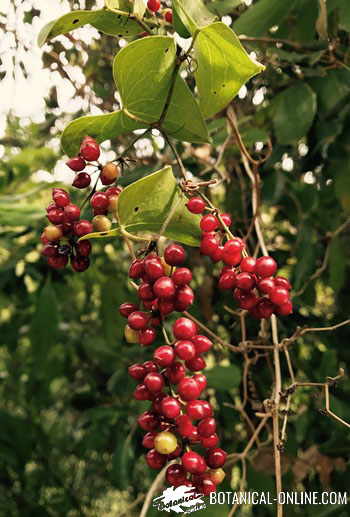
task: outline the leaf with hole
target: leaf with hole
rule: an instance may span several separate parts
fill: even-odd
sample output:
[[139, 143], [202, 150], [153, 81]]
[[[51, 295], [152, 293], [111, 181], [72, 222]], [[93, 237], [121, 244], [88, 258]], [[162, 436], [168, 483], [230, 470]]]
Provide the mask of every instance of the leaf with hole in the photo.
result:
[[141, 32], [141, 28], [136, 21], [129, 18], [127, 12], [116, 13], [103, 9], [98, 10], [77, 10], [66, 14], [57, 19], [50, 22], [41, 29], [38, 38], [38, 45], [43, 46], [49, 40], [57, 36], [64, 34], [88, 24], [90, 24], [98, 30], [106, 34], [125, 38], [132, 37]]
[[68, 156], [73, 156], [77, 154], [82, 140], [85, 136], [90, 136], [95, 138], [100, 143], [108, 139], [114, 138], [137, 129], [141, 129], [147, 126], [130, 118], [122, 111], [118, 111], [107, 114], [92, 116], [86, 116], [76, 119], [66, 126], [61, 137], [61, 146]]
[[233, 99], [240, 89], [250, 78], [264, 70], [264, 66], [252, 60], [242, 46], [235, 33], [222, 22], [218, 22], [208, 26], [200, 31], [194, 44], [197, 67], [195, 74], [199, 95], [201, 110], [205, 118], [209, 117], [222, 110]]
[[[94, 233], [84, 236], [82, 240], [86, 239], [117, 236], [125, 231], [133, 235], [138, 234], [157, 236], [162, 229], [166, 221], [165, 229], [161, 233], [166, 237], [191, 246], [198, 246], [200, 242], [199, 216], [190, 213], [186, 207], [187, 199], [183, 194], [178, 186], [171, 167], [166, 167], [137, 181], [125, 188], [120, 195], [117, 208], [120, 227], [107, 232]], [[167, 219], [173, 211], [173, 215], [168, 222]]]

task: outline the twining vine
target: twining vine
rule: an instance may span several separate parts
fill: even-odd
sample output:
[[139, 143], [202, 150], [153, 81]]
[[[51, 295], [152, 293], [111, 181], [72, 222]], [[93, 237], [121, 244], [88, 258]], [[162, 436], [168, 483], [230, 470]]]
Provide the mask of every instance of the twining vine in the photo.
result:
[[[332, 411], [329, 388], [344, 377], [344, 370], [322, 382], [299, 382], [295, 377], [290, 348], [306, 332], [331, 331], [350, 323], [350, 319], [332, 327], [297, 329], [290, 338], [279, 339], [278, 317], [288, 317], [293, 311], [291, 285], [287, 278], [277, 275], [278, 265], [269, 254], [261, 219], [260, 167], [273, 150], [269, 140], [264, 157], [254, 158], [243, 142], [232, 101], [240, 86], [264, 67], [250, 60], [234, 33], [215, 18], [200, 1], [177, 0], [173, 2], [173, 11], [161, 8], [160, 0], [148, 0], [148, 12], [152, 14], [149, 20], [138, 2], [134, 11], [124, 11], [126, 2], [107, 2], [104, 11], [76, 11], [45, 27], [40, 34], [40, 42], [70, 30], [85, 18], [103, 32], [134, 39], [132, 44], [119, 52], [114, 62], [114, 75], [122, 97], [121, 111], [95, 117], [85, 117], [72, 122], [62, 134], [62, 144], [70, 158], [66, 165], [76, 173], [72, 187], [90, 190], [80, 206], [72, 203], [70, 193], [60, 188], [53, 189], [52, 202], [46, 210], [50, 224], [42, 233], [43, 253], [50, 267], [61, 269], [70, 264], [74, 271], [82, 273], [89, 267], [93, 238], [121, 237], [130, 253], [129, 281], [138, 297], [137, 303], [127, 301], [120, 306], [120, 314], [127, 319], [124, 333], [125, 341], [149, 348], [151, 356], [146, 362], [130, 365], [129, 374], [137, 383], [134, 393], [135, 400], [149, 401], [150, 408], [139, 416], [138, 424], [146, 432], [142, 443], [147, 450], [146, 461], [151, 468], [160, 471], [145, 497], [140, 517], [146, 516], [152, 500], [166, 480], [172, 486], [188, 485], [205, 496], [216, 490], [234, 463], [241, 462], [240, 489], [245, 489], [247, 464], [252, 449], [273, 442], [276, 492], [282, 492], [281, 458], [287, 438], [288, 420], [293, 393], [301, 386], [322, 389], [325, 400], [324, 414], [346, 426], [350, 425]], [[207, 142], [206, 120], [224, 109], [230, 132], [214, 165], [207, 166], [205, 172], [216, 171], [226, 148], [233, 144], [239, 148], [243, 168], [251, 184], [251, 225], [243, 239], [234, 234], [231, 215], [223, 212], [211, 201], [210, 191], [217, 186], [217, 180], [199, 181], [188, 174], [174, 139]], [[250, 438], [244, 450], [229, 455], [222, 449], [213, 406], [205, 400], [207, 385], [205, 356], [216, 344], [243, 358], [243, 397], [232, 406], [241, 416], [250, 432]], [[190, 312], [196, 296], [191, 288], [192, 272], [186, 265], [186, 249], [179, 243], [198, 247], [203, 257], [222, 266], [216, 289], [232, 292], [233, 305], [224, 308], [237, 318], [241, 331], [239, 344], [228, 343]], [[169, 166], [123, 188], [117, 182], [132, 163], [131, 155], [134, 144], [153, 129], [158, 129], [174, 156], [181, 178], [177, 183]], [[250, 368], [260, 357], [273, 363], [272, 391], [255, 414], [258, 424], [254, 423], [246, 408], [254, 383]], [[144, 129], [113, 162], [101, 163], [99, 143], [138, 129]], [[179, 75], [184, 63], [193, 62], [199, 102]], [[172, 22], [179, 34], [193, 36], [187, 51], [174, 44]], [[141, 76], [158, 65], [160, 74], [159, 85], [149, 79], [144, 83]], [[249, 317], [260, 321], [259, 335], [254, 338], [250, 336]], [[122, 64], [129, 51], [143, 66], [139, 72], [134, 61]], [[291, 379], [283, 381], [281, 363], [284, 358]], [[252, 232], [256, 235], [256, 248], [250, 253]], [[277, 517], [283, 517], [283, 506], [277, 502]], [[222, 52], [225, 52], [223, 77], [217, 76], [222, 70]], [[132, 97], [132, 91], [137, 98], [141, 91], [147, 102]], [[234, 505], [228, 515], [234, 515], [239, 505]], [[87, 164], [94, 167], [94, 173], [86, 171]], [[176, 242], [163, 245], [166, 238]], [[108, 24], [114, 15], [115, 26]], [[208, 54], [208, 42], [214, 45]]]

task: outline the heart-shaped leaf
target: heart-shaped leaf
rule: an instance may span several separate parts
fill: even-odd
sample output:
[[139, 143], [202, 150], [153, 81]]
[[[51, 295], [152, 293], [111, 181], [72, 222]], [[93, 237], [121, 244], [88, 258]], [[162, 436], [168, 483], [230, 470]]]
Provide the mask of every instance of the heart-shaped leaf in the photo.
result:
[[146, 126], [130, 118], [122, 111], [118, 111], [107, 114], [92, 116], [85, 116], [77, 119], [68, 124], [64, 130], [61, 139], [61, 144], [63, 149], [68, 156], [73, 156], [77, 154], [82, 140], [87, 135], [94, 137], [100, 143], [108, 139], [116, 138], [122, 134], [130, 132], [137, 129], [141, 129]]
[[[180, 190], [172, 171], [171, 167], [166, 167], [137, 181], [125, 188], [119, 196], [118, 207], [118, 220], [121, 226], [108, 232], [95, 233], [84, 236], [83, 239], [111, 237], [121, 235], [123, 231], [133, 234], [153, 235], [157, 236], [162, 229], [165, 222], [167, 222], [162, 235], [191, 246], [198, 246], [200, 242], [199, 216], [190, 213], [186, 207], [187, 199]], [[171, 212], [173, 213], [172, 217], [167, 221]]]
[[141, 28], [135, 20], [129, 18], [127, 12], [115, 13], [105, 9], [98, 10], [77, 10], [66, 14], [44, 26], [40, 32], [38, 38], [38, 45], [43, 46], [48, 40], [60, 35], [64, 34], [88, 24], [92, 25], [98, 30], [106, 34], [125, 38], [132, 37], [141, 32]]
[[246, 81], [263, 70], [264, 66], [252, 60], [242, 46], [235, 33], [222, 22], [217, 22], [206, 27], [198, 33], [194, 46], [196, 54], [197, 68], [195, 74], [200, 100], [200, 108], [205, 118], [210, 117], [223, 109], [235, 96]]
[[288, 15], [289, 12], [296, 2], [296, 0], [291, 0], [287, 2], [282, 2], [279, 0], [260, 0], [251, 6], [242, 14], [234, 24], [234, 30], [239, 34], [243, 34], [249, 36], [261, 36], [266, 33], [267, 33], [270, 28], [276, 25], [280, 25]]
[[173, 6], [182, 23], [188, 30], [193, 35], [197, 30], [210, 24], [218, 17], [211, 12], [210, 12], [202, 1], [203, 0], [173, 0]]

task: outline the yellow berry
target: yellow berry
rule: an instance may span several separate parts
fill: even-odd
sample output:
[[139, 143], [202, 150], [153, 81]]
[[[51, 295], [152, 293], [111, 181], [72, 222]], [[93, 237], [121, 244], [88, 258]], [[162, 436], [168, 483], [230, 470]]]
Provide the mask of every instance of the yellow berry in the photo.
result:
[[218, 485], [223, 481], [226, 475], [223, 469], [221, 468], [217, 468], [219, 469], [213, 469], [209, 471], [209, 473], [210, 477], [215, 484]]
[[50, 226], [47, 226], [44, 231], [44, 235], [50, 242], [57, 241], [62, 238], [63, 235], [61, 229], [56, 226], [52, 226], [54, 225]]
[[124, 335], [125, 339], [128, 343], [133, 344], [139, 343], [139, 332], [132, 329], [127, 325], [126, 324], [124, 331]]
[[110, 196], [109, 198], [108, 211], [112, 213], [115, 213], [117, 209], [118, 201], [118, 196], [114, 195], [115, 196]]
[[154, 446], [155, 450], [161, 454], [167, 455], [173, 453], [177, 449], [178, 445], [177, 439], [174, 434], [167, 431], [163, 431], [156, 436], [154, 440]]
[[96, 215], [92, 220], [93, 225], [95, 230], [97, 231], [104, 232], [108, 231], [111, 229], [112, 223], [108, 217], [101, 215]]
[[[168, 264], [166, 263], [163, 257], [161, 257], [161, 262], [163, 266], [165, 275], [170, 276], [171, 272], [173, 268]], [[174, 269], [175, 271], [175, 268]]]
[[111, 162], [109, 162], [103, 167], [102, 172], [103, 176], [110, 181], [115, 180], [120, 177], [121, 173], [120, 172], [120, 168], [115, 164]]

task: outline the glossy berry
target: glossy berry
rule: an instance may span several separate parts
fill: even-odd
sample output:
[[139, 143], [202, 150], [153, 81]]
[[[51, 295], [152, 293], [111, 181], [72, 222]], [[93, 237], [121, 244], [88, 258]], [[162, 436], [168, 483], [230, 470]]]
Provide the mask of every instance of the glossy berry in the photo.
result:
[[281, 287], [288, 290], [291, 290], [292, 287], [288, 279], [284, 277], [280, 276], [276, 276], [274, 280], [277, 287]]
[[170, 299], [175, 295], [175, 291], [176, 291], [175, 285], [172, 279], [166, 276], [159, 278], [156, 281], [153, 286], [153, 290], [156, 296], [160, 298], [161, 299], [166, 299], [164, 300]]
[[144, 262], [144, 269], [147, 276], [151, 281], [155, 281], [160, 278], [164, 276], [164, 268], [159, 258], [157, 257], [153, 257], [155, 258], [146, 258]]
[[152, 449], [147, 453], [146, 457], [146, 461], [150, 468], [157, 470], [159, 470], [165, 465], [166, 461], [166, 456], [159, 453], [154, 449]]
[[134, 330], [140, 330], [145, 329], [147, 325], [149, 320], [149, 315], [141, 311], [136, 311], [129, 315], [128, 320], [128, 325]]
[[227, 457], [227, 453], [222, 449], [218, 448], [214, 448], [209, 451], [206, 458], [207, 463], [209, 467], [217, 469], [223, 466], [225, 462]]
[[57, 207], [62, 208], [66, 207], [70, 202], [70, 198], [67, 192], [66, 193], [63, 189], [55, 188], [53, 190], [52, 197]]
[[205, 336], [201, 335], [195, 335], [192, 339], [192, 341], [195, 347], [196, 352], [196, 356], [207, 352], [212, 348], [213, 344], [210, 339]]
[[[126, 318], [128, 318], [129, 315], [138, 310], [138, 308], [134, 303], [128, 302], [124, 302], [126, 303], [121, 304], [119, 308], [119, 311], [122, 316]], [[87, 242], [85, 241], [84, 241], [82, 242]]]
[[181, 268], [177, 268], [171, 277], [174, 283], [178, 286], [184, 286], [188, 284], [192, 281], [192, 274], [189, 268], [182, 267]]
[[232, 218], [230, 214], [226, 213], [222, 214], [221, 213], [221, 218], [224, 223], [227, 227], [230, 227], [232, 224]]
[[202, 198], [198, 197], [192, 197], [188, 202], [186, 206], [191, 213], [196, 214], [200, 214], [204, 212], [206, 205], [206, 204]]
[[187, 403], [186, 408], [186, 412], [189, 417], [193, 420], [197, 420], [202, 419], [205, 417], [205, 412], [204, 401], [200, 400], [192, 400]]
[[223, 253], [223, 260], [227, 265], [234, 266], [238, 265], [242, 259], [242, 245], [240, 239], [231, 239], [225, 243]]
[[182, 312], [188, 309], [194, 302], [194, 298], [195, 298], [193, 290], [189, 286], [185, 285], [187, 286], [183, 286], [177, 290], [176, 295], [175, 306], [176, 310]]
[[207, 384], [207, 379], [205, 375], [203, 374], [195, 374], [193, 378], [196, 382], [200, 390], [200, 393], [206, 388]]
[[75, 177], [73, 182], [72, 185], [77, 188], [82, 189], [87, 188], [91, 183], [91, 176], [87, 173], [81, 172]]
[[275, 260], [273, 258], [266, 256], [257, 259], [256, 264], [256, 272], [260, 277], [264, 278], [272, 276], [276, 273], [277, 268], [277, 264]]
[[115, 163], [111, 162], [109, 162], [102, 169], [101, 176], [101, 180], [103, 175], [104, 179], [110, 182], [113, 182], [120, 177], [121, 173], [120, 168]]
[[89, 268], [90, 262], [88, 257], [81, 256], [71, 257], [71, 265], [74, 271], [79, 272], [83, 272]]
[[160, 10], [161, 4], [160, 0], [148, 0], [147, 5], [148, 9], [154, 13]]
[[91, 222], [87, 220], [80, 220], [74, 224], [74, 233], [79, 237], [86, 235], [93, 232], [93, 226]]
[[139, 384], [134, 391], [133, 395], [135, 399], [141, 401], [152, 400], [152, 399], [154, 395], [148, 390], [144, 384]]
[[186, 481], [187, 477], [186, 476], [186, 471], [182, 465], [177, 464], [173, 464], [168, 467], [166, 473], [166, 480], [171, 486], [175, 486], [175, 487], [183, 485]]
[[203, 238], [200, 245], [200, 250], [203, 255], [209, 256], [214, 253], [215, 253], [219, 246], [219, 243], [217, 237], [212, 235], [208, 235]]
[[169, 380], [170, 384], [177, 384], [184, 378], [186, 373], [185, 368], [180, 362], [175, 361], [166, 371], [166, 375]]
[[143, 365], [145, 368], [147, 373], [153, 372], [157, 372], [158, 370], [157, 364], [155, 362], [151, 361], [147, 361], [143, 363]]
[[42, 255], [48, 257], [53, 257], [58, 255], [58, 246], [54, 244], [49, 243], [47, 244], [46, 244], [42, 250]]
[[149, 449], [153, 449], [154, 447], [154, 440], [157, 435], [157, 433], [155, 432], [149, 432], [145, 434], [142, 441], [142, 445], [146, 448]]
[[282, 287], [275, 287], [270, 293], [269, 295], [270, 299], [274, 304], [278, 305], [282, 305], [288, 302], [289, 300], [289, 291], [286, 289]]
[[267, 277], [262, 279], [258, 282], [258, 288], [260, 292], [265, 294], [269, 294], [274, 290], [275, 286], [275, 282], [274, 278]]
[[197, 332], [197, 328], [195, 323], [191, 320], [188, 318], [183, 317], [178, 319], [177, 319], [173, 325], [173, 333], [176, 339], [184, 340], [190, 339], [195, 336]]
[[212, 214], [208, 214], [204, 216], [203, 216], [200, 222], [200, 227], [203, 232], [211, 232], [215, 230], [219, 227], [219, 222], [217, 218], [213, 215]]
[[166, 397], [162, 399], [160, 406], [161, 410], [161, 413], [167, 418], [174, 419], [178, 417], [180, 415], [181, 409], [180, 403], [175, 398], [170, 396], [166, 396]]
[[166, 455], [173, 453], [177, 449], [178, 445], [177, 439], [175, 435], [171, 432], [163, 431], [156, 436], [154, 440], [154, 446], [155, 450], [161, 454]]
[[258, 300], [257, 296], [252, 292], [242, 291], [238, 289], [236, 289], [234, 293], [235, 297], [238, 301], [239, 305], [242, 309], [249, 310], [253, 309], [253, 307], [257, 304]]
[[131, 264], [130, 268], [129, 269], [129, 277], [133, 279], [137, 279], [141, 278], [144, 272], [144, 261], [140, 259], [135, 259]]
[[221, 484], [225, 478], [227, 476], [222, 468], [217, 468], [219, 469], [213, 469], [209, 471], [209, 475], [211, 480], [217, 485]]
[[65, 206], [64, 211], [64, 215], [66, 220], [70, 222], [73, 222], [79, 220], [80, 216], [80, 208], [76, 205], [72, 204], [68, 204], [70, 205]]
[[236, 277], [236, 286], [240, 289], [248, 291], [252, 289], [254, 287], [255, 283], [255, 279], [253, 275], [247, 272], [240, 272]]
[[212, 252], [211, 252], [209, 256], [210, 256], [211, 260], [215, 263], [222, 261], [223, 255], [223, 251], [224, 247], [221, 245], [220, 245]]
[[155, 300], [156, 296], [151, 285], [146, 282], [142, 282], [144, 283], [141, 283], [138, 289], [138, 295], [141, 300], [146, 301]]
[[198, 431], [201, 437], [208, 437], [212, 435], [216, 432], [216, 422], [214, 418], [212, 417], [207, 417], [200, 421], [198, 425]]
[[256, 264], [256, 259], [253, 257], [244, 257], [241, 262], [240, 264], [240, 268], [241, 272], [253, 273], [255, 272]]
[[157, 333], [155, 329], [151, 328], [147, 328], [142, 330], [141, 329], [139, 336], [139, 341], [140, 345], [145, 346], [149, 346], [154, 343], [155, 340], [157, 336]]
[[190, 473], [195, 474], [201, 474], [205, 472], [206, 468], [206, 463], [203, 457], [197, 453], [193, 451], [187, 451], [182, 457], [182, 464], [185, 470]]
[[102, 192], [96, 192], [92, 197], [90, 202], [92, 207], [95, 208], [100, 209], [104, 209], [104, 210], [108, 208], [109, 200], [109, 199], [106, 193]]
[[134, 379], [139, 381], [143, 380], [146, 374], [146, 370], [142, 364], [133, 364], [128, 368], [128, 372], [130, 376]]
[[217, 446], [219, 443], [219, 438], [217, 434], [216, 433], [208, 437], [201, 437], [201, 443], [203, 447], [209, 449], [217, 447]]
[[179, 416], [176, 420], [177, 428], [178, 433], [184, 438], [189, 438], [193, 432], [194, 427], [189, 416], [184, 414]]
[[174, 347], [175, 353], [179, 359], [186, 360], [193, 359], [196, 355], [196, 349], [192, 341], [186, 340], [182, 340], [177, 342], [176, 342]]
[[198, 486], [198, 491], [205, 496], [209, 496], [211, 492], [216, 492], [217, 487], [214, 481], [208, 477], [204, 477], [200, 482]]
[[146, 375], [143, 381], [148, 390], [152, 392], [152, 393], [156, 393], [161, 392], [164, 386], [164, 380], [162, 375], [158, 373], [154, 372], [151, 372]]
[[178, 386], [178, 390], [179, 394], [183, 400], [187, 401], [194, 400], [198, 398], [201, 392], [200, 386], [198, 384], [194, 378], [189, 377], [185, 377], [179, 382]]
[[98, 160], [98, 159], [100, 155], [100, 149], [98, 144], [95, 140], [90, 137], [85, 137], [80, 147], [80, 154], [85, 160], [90, 162]]
[[220, 276], [218, 284], [219, 288], [223, 290], [228, 290], [233, 289], [236, 285], [236, 273], [233, 271], [227, 271]]
[[283, 316], [287, 316], [293, 313], [293, 306], [291, 301], [290, 300], [285, 303], [281, 305], [278, 306], [275, 310], [276, 314]]
[[206, 368], [206, 364], [205, 360], [201, 357], [196, 357], [192, 359], [186, 361], [186, 366], [190, 371], [197, 372], [202, 370]]
[[159, 420], [158, 416], [153, 413], [149, 411], [145, 411], [145, 412], [141, 414], [138, 418], [138, 423], [140, 427], [144, 430], [149, 431], [153, 431], [158, 428], [159, 424]]
[[49, 210], [48, 209], [47, 216], [48, 220], [55, 225], [64, 223], [64, 210], [61, 209], [56, 207], [54, 207]]
[[174, 351], [172, 347], [168, 345], [164, 345], [162, 346], [157, 348], [154, 353], [153, 357], [155, 362], [160, 366], [165, 367], [169, 366], [173, 363], [174, 359]]
[[186, 253], [184, 249], [181, 245], [175, 244], [169, 244], [171, 245], [167, 246], [164, 252], [164, 259], [166, 263], [172, 266], [178, 266], [182, 265], [186, 258]]
[[72, 170], [76, 172], [80, 172], [81, 171], [85, 168], [86, 164], [85, 160], [82, 157], [78, 156], [73, 158], [72, 158], [66, 162], [66, 165]]

